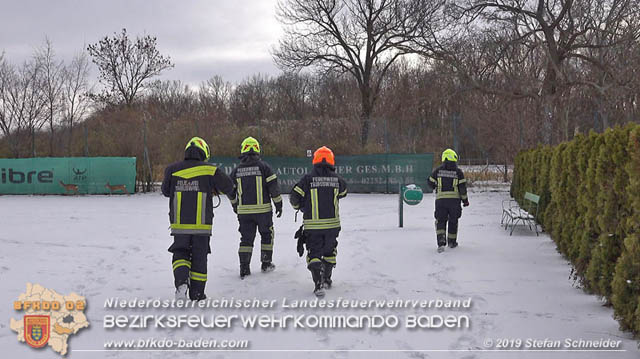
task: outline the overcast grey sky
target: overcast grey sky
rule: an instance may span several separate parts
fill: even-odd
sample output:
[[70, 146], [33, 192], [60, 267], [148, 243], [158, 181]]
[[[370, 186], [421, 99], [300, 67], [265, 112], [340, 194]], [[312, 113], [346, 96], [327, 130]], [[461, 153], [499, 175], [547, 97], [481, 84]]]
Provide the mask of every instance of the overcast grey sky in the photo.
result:
[[8, 60], [14, 63], [20, 63], [33, 54], [34, 49], [43, 45], [46, 36], [51, 40], [58, 57], [68, 61], [88, 44], [126, 28], [132, 37], [139, 34], [157, 35], [159, 51], [170, 56], [176, 66], [162, 75], [163, 79], [180, 80], [195, 85], [215, 75], [221, 75], [227, 81], [236, 82], [255, 73], [278, 74], [268, 50], [276, 44], [282, 30], [275, 17], [276, 0], [72, 0], [1, 0], [0, 25], [0, 52], [4, 51]]

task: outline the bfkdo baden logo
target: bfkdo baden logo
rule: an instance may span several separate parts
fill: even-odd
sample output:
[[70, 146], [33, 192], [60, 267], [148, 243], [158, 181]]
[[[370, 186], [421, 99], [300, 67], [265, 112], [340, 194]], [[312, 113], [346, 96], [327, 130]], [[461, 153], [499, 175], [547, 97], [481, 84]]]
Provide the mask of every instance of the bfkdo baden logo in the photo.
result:
[[85, 298], [75, 293], [63, 295], [37, 284], [27, 283], [27, 291], [21, 294], [18, 299], [14, 301], [13, 307], [16, 312], [25, 313], [22, 319], [11, 318], [10, 328], [18, 334], [17, 339], [33, 348], [42, 348], [48, 345], [61, 355], [66, 355], [68, 351], [68, 340], [70, 336], [76, 334], [80, 329], [88, 327], [89, 323], [84, 313], [86, 306]]
[[24, 337], [27, 344], [32, 347], [36, 348], [40, 348], [46, 345], [50, 336], [50, 316], [46, 315], [24, 315]]

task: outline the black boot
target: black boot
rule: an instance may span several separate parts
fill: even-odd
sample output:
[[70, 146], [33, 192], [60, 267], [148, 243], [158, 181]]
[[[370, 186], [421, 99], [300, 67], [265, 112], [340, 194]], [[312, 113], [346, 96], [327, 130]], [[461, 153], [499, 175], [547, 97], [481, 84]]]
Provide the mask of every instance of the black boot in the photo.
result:
[[458, 246], [457, 239], [458, 238], [448, 238], [448, 244], [449, 248], [456, 248]]
[[272, 255], [273, 251], [269, 250], [261, 250], [261, 262], [272, 262]]
[[251, 253], [249, 252], [240, 252], [239, 254], [240, 268], [240, 278], [243, 279], [247, 276], [251, 274], [250, 269]]
[[327, 262], [323, 262], [324, 286], [327, 289], [331, 289], [332, 284], [332, 280], [331, 278], [333, 269], [335, 265]]
[[446, 236], [443, 234], [439, 234], [437, 235], [438, 253], [439, 253], [443, 252], [447, 243], [446, 240]]
[[190, 295], [190, 299], [196, 301], [198, 301], [203, 300], [207, 298], [205, 294], [203, 293], [195, 293], [197, 294]]
[[276, 268], [274, 264], [270, 262], [262, 262], [262, 264], [261, 269], [263, 273], [271, 272], [275, 270], [275, 268]]
[[249, 264], [241, 264], [240, 267], [240, 278], [243, 279], [247, 276], [251, 274]]
[[314, 294], [318, 297], [323, 297], [325, 294], [324, 289], [323, 266], [322, 262], [318, 261], [313, 262], [309, 263], [308, 268], [311, 272], [315, 287], [314, 290]]
[[189, 288], [189, 299], [197, 301], [206, 299], [206, 295], [204, 293], [205, 286], [206, 282], [201, 281], [197, 281], [193, 280], [195, 281], [191, 281]]

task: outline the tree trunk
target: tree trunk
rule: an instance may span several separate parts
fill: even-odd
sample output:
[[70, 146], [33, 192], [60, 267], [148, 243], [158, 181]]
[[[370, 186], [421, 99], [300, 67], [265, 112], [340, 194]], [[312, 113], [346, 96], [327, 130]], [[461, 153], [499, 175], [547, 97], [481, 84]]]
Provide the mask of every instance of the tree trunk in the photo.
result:
[[87, 122], [85, 119], [84, 124], [84, 156], [87, 157], [89, 156], [89, 150], [88, 133]]
[[68, 156], [71, 156], [72, 152], [71, 149], [72, 145], [73, 133], [73, 120], [70, 120], [69, 125], [69, 131], [67, 149]]
[[49, 157], [53, 157], [54, 145], [54, 128], [53, 117], [54, 115], [53, 104], [49, 103], [49, 125], [50, 129], [49, 148]]
[[35, 138], [35, 129], [32, 125], [31, 132], [31, 137], [32, 153], [32, 157], [36, 157], [36, 153]]
[[601, 121], [602, 131], [603, 132], [608, 128], [610, 127], [605, 102], [603, 99], [603, 95], [601, 93], [597, 98], [597, 109], [600, 121]]
[[370, 90], [365, 88], [366, 89], [361, 89], [362, 101], [361, 105], [362, 109], [360, 118], [361, 122], [361, 145], [363, 149], [366, 145], [368, 140], [370, 128], [371, 116], [373, 108], [373, 103], [372, 105]]
[[542, 90], [542, 142], [548, 145], [552, 144], [553, 138], [554, 106], [557, 87], [557, 76], [554, 65], [552, 64], [552, 60], [548, 60], [545, 77]]

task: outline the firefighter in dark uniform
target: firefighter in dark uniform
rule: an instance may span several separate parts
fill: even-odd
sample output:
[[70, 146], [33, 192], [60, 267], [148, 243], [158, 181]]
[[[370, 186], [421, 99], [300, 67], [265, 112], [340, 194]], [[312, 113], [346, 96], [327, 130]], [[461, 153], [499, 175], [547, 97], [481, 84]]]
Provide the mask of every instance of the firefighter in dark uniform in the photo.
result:
[[339, 212], [339, 200], [347, 195], [346, 183], [335, 171], [335, 161], [333, 152], [328, 148], [324, 146], [315, 151], [313, 159], [313, 170], [302, 178], [293, 188], [289, 198], [294, 209], [303, 211], [304, 236], [307, 250], [307, 266], [311, 273], [315, 286], [314, 293], [320, 297], [324, 296], [324, 288], [330, 288], [332, 281], [331, 277], [332, 271], [336, 264], [337, 246], [337, 238], [341, 228]]
[[467, 194], [466, 181], [462, 170], [457, 167], [458, 156], [455, 151], [448, 149], [442, 153], [442, 164], [434, 170], [429, 179], [430, 186], [436, 190], [435, 212], [437, 245], [438, 245], [438, 252], [443, 252], [447, 243], [450, 248], [454, 248], [458, 246], [457, 238], [458, 224], [458, 220], [462, 214], [461, 202], [465, 207], [470, 205]]
[[261, 272], [269, 272], [274, 270], [275, 266], [272, 262], [273, 247], [275, 234], [273, 225], [271, 201], [273, 201], [277, 217], [282, 217], [282, 199], [279, 191], [277, 179], [270, 166], [260, 159], [260, 144], [254, 137], [248, 137], [241, 143], [241, 162], [232, 172], [230, 176], [236, 187], [237, 201], [233, 205], [238, 218], [241, 237], [239, 249], [240, 273], [241, 280], [250, 274], [250, 263], [257, 229], [261, 237]]
[[213, 195], [221, 192], [227, 194], [230, 200], [234, 198], [233, 189], [233, 184], [228, 176], [207, 161], [210, 156], [209, 147], [204, 140], [198, 137], [193, 137], [186, 146], [184, 160], [170, 165], [166, 168], [162, 185], [162, 192], [164, 196], [169, 197], [169, 214], [171, 233], [173, 237], [173, 243], [168, 250], [173, 253], [173, 269], [176, 291], [176, 299], [186, 299], [201, 300], [206, 298], [204, 291], [207, 279], [207, 256], [210, 252], [210, 241], [213, 219]]

